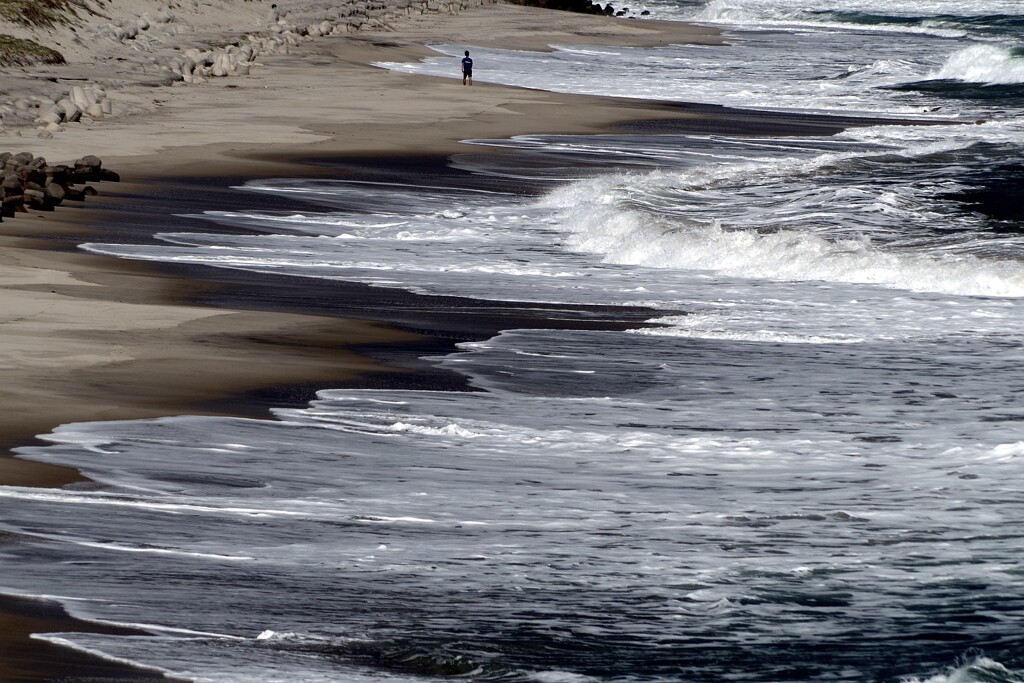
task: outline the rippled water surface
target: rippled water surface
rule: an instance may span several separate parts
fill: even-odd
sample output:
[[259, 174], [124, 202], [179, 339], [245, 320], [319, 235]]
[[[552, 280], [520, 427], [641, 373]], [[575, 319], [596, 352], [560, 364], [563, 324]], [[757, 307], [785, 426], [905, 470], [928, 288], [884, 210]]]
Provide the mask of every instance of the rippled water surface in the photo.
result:
[[[870, 0], [837, 10], [788, 0], [651, 3], [654, 15], [714, 22], [732, 31], [729, 47], [636, 50], [574, 48], [543, 55], [478, 50], [481, 78], [537, 87], [789, 109], [931, 116], [944, 125], [864, 126], [829, 137], [691, 135], [532, 136], [477, 142], [449, 160], [462, 188], [446, 177], [357, 182], [325, 166], [323, 179], [251, 181], [237, 190], [256, 207], [288, 200], [289, 210], [208, 208], [150, 244], [88, 244], [89, 251], [131, 258], [328, 279], [496, 301], [638, 307], [651, 317], [628, 331], [511, 329], [428, 360], [467, 379], [466, 392], [335, 388], [305, 408], [278, 409], [276, 421], [189, 417], [62, 426], [22, 456], [81, 467], [97, 485], [53, 491], [0, 486], [5, 530], [19, 534], [0, 554], [5, 592], [57, 597], [76, 615], [144, 627], [148, 637], [62, 634], [48, 638], [204, 681], [302, 681], [421, 680], [443, 677], [551, 683], [597, 681], [1024, 681], [1024, 410], [1024, 271], [1022, 267], [1020, 6], [1000, 0], [973, 3], [915, 0], [898, 10]], [[449, 68], [439, 57], [400, 69], [424, 72]], [[542, 188], [534, 195], [502, 190], [503, 183]], [[509, 154], [477, 154], [493, 145]]]

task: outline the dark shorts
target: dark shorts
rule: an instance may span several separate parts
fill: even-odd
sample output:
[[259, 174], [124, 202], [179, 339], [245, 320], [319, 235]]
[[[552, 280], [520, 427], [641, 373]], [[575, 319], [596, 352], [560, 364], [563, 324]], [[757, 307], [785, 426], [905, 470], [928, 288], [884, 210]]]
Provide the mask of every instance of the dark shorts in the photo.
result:
[[472, 69], [464, 69], [463, 72], [464, 77], [471, 77], [472, 75]]

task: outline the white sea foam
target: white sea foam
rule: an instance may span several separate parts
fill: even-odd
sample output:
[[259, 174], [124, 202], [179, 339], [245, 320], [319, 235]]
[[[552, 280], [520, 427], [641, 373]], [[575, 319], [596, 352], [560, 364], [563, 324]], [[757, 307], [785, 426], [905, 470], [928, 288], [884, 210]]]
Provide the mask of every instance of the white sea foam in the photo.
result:
[[683, 316], [667, 316], [650, 320], [660, 326], [629, 330], [634, 334], [653, 336], [685, 337], [707, 339], [716, 339], [765, 343], [798, 344], [853, 344], [865, 342], [865, 337], [840, 333], [831, 335], [801, 334], [794, 332], [765, 329], [746, 330], [729, 328], [737, 323], [734, 319], [726, 319], [718, 315], [705, 315], [695, 314]]
[[924, 678], [916, 677], [907, 677], [902, 679], [903, 683], [1023, 683], [1024, 679], [1020, 674], [1009, 669], [999, 662], [987, 657], [974, 657], [973, 659], [945, 673], [931, 675]]
[[406, 516], [394, 516], [390, 517], [380, 516], [368, 516], [362, 515], [357, 518], [360, 521], [379, 523], [391, 523], [400, 522], [416, 524], [434, 524], [437, 520]]
[[199, 515], [210, 513], [236, 515], [253, 518], [284, 516], [299, 516], [305, 513], [291, 510], [280, 510], [226, 506], [216, 506], [190, 503], [162, 502], [114, 496], [102, 493], [82, 491], [48, 492], [42, 489], [0, 486], [0, 497], [13, 500], [58, 502], [65, 504], [100, 506], [135, 509], [178, 515], [192, 514]]
[[784, 231], [763, 235], [753, 230], [730, 231], [717, 224], [706, 226], [671, 226], [637, 213], [618, 210], [595, 210], [591, 204], [576, 206], [565, 214], [565, 225], [575, 233], [569, 242], [573, 248], [602, 255], [608, 262], [648, 267], [711, 271], [728, 276], [793, 281], [819, 281], [877, 285], [913, 291], [977, 296], [1024, 297], [1024, 273], [1017, 262], [984, 260], [969, 256], [927, 256], [910, 253], [892, 253], [876, 248], [867, 240], [827, 240], [808, 232]]
[[[835, 5], [815, 7], [806, 3], [795, 4], [773, 0], [766, 2], [758, 0], [711, 0], [699, 12], [683, 17], [688, 20], [701, 23], [720, 24], [744, 28], [761, 29], [766, 26], [820, 31], [836, 29], [888, 33], [921, 34], [950, 38], [956, 38], [968, 35], [966, 29], [949, 27], [939, 23], [922, 22], [919, 26], [903, 23], [855, 23], [834, 18], [826, 11], [835, 9]], [[885, 7], [873, 6], [868, 3], [843, 4], [844, 11], [859, 11], [894, 16], [892, 6]], [[896, 9], [897, 12], [905, 12], [910, 8], [903, 6]]]
[[75, 543], [84, 547], [89, 547], [120, 552], [145, 553], [191, 557], [229, 561], [250, 561], [256, 558], [245, 555], [234, 555], [214, 553], [208, 553], [168, 548], [150, 547], [112, 543], [95, 542], [79, 540], [71, 540]]
[[457, 424], [449, 424], [437, 427], [433, 426], [418, 425], [401, 422], [397, 422], [390, 426], [391, 431], [402, 432], [415, 432], [445, 436], [452, 436], [462, 438], [474, 438], [482, 435], [481, 434], [465, 428]]
[[[825, 154], [813, 159], [776, 160], [769, 163], [712, 167], [677, 173], [657, 172], [640, 176], [626, 175], [578, 182], [549, 194], [544, 204], [558, 209], [562, 226], [570, 233], [568, 243], [573, 249], [601, 255], [607, 262], [648, 267], [711, 271], [728, 276], [782, 280], [814, 280], [878, 285], [914, 291], [980, 296], [1024, 297], [1024, 271], [1015, 260], [982, 259], [968, 254], [887, 249], [876, 246], [868, 236], [837, 239], [814, 231], [814, 216], [806, 213], [787, 220], [765, 233], [755, 225], [728, 226], [722, 218], [703, 222], [666, 217], [621, 205], [633, 193], [648, 195], [662, 188], [675, 192], [712, 188], [742, 176], [747, 185], [759, 178], [792, 177], [841, 163], [855, 154]], [[917, 148], [914, 155], [959, 148], [960, 142], [940, 142]], [[882, 197], [875, 210], [897, 212], [913, 210], [901, 208], [899, 199]]]
[[932, 152], [953, 151], [987, 143], [1007, 144], [1024, 146], [1024, 122], [1017, 118], [979, 119], [971, 125], [899, 126], [879, 126], [850, 128], [840, 133], [836, 137], [843, 140], [853, 140], [901, 149], [905, 148], [911, 153], [925, 154]]
[[[347, 217], [342, 218], [323, 214], [310, 215], [304, 214], [293, 214], [285, 215], [254, 212], [212, 211], [197, 217], [233, 219], [264, 225], [272, 225], [276, 223], [305, 225], [326, 226], [355, 227], [364, 228], [368, 226], [365, 222], [355, 221]], [[387, 228], [405, 224], [406, 220], [399, 222], [373, 223], [368, 227]]]
[[548, 670], [550, 671], [544, 671], [530, 672], [527, 677], [531, 680], [537, 681], [537, 683], [592, 683], [601, 679], [565, 671]]
[[699, 11], [690, 18], [695, 21], [701, 22], [745, 24], [755, 22], [763, 18], [757, 14], [756, 10], [735, 0], [711, 0]]
[[280, 632], [270, 629], [266, 629], [259, 633], [255, 639], [256, 641], [271, 642], [310, 642], [319, 643], [328, 642], [327, 638], [306, 634], [291, 632]]
[[1005, 47], [992, 45], [974, 45], [960, 50], [950, 56], [938, 70], [930, 74], [930, 78], [958, 80], [964, 82], [991, 85], [1019, 84], [1024, 82], [1024, 57]]
[[70, 639], [62, 634], [46, 633], [32, 633], [31, 638], [47, 642], [80, 652], [85, 653], [106, 661], [138, 668], [162, 674], [172, 674], [169, 670], [150, 665], [145, 665], [127, 658], [110, 655], [102, 650], [82, 645], [76, 640]]
[[[927, 17], [933, 15], [967, 17], [1000, 14], [1021, 15], [1021, 5], [1013, 0], [987, 0], [983, 2], [972, 2], [968, 0], [905, 0], [897, 5], [883, 0], [854, 0], [845, 2], [839, 7], [825, 0], [711, 0], [695, 13], [690, 15], [689, 19], [711, 21], [741, 20], [745, 23], [763, 21], [767, 19], [779, 21], [799, 19], [803, 22], [829, 25], [836, 23], [831, 14], [838, 9], [844, 12], [855, 12], [878, 17]], [[861, 29], [872, 28], [863, 24], [842, 24], [849, 27]], [[669, 6], [673, 3], [663, 3]]]

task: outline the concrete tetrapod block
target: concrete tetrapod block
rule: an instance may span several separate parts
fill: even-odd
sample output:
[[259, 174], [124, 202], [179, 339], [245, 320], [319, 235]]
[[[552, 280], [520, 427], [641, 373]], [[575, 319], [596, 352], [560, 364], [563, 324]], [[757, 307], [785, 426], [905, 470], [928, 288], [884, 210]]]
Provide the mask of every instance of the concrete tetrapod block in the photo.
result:
[[82, 109], [66, 98], [57, 104], [62, 107], [64, 111], [64, 119], [68, 122], [77, 122], [81, 117], [82, 113]]
[[34, 121], [45, 124], [53, 123], [58, 124], [63, 121], [63, 112], [56, 107], [51, 105], [47, 110], [39, 115]]
[[77, 107], [84, 109], [91, 103], [84, 88], [80, 86], [73, 86], [69, 93], [69, 98]]

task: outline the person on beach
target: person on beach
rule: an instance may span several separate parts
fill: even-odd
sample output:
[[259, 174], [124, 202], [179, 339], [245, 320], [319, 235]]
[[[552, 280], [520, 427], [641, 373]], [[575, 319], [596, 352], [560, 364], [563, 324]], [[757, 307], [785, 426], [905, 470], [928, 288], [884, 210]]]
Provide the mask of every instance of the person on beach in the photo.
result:
[[473, 61], [470, 57], [469, 51], [467, 50], [464, 57], [461, 61], [462, 65], [463, 85], [468, 85], [472, 86], [472, 75]]

